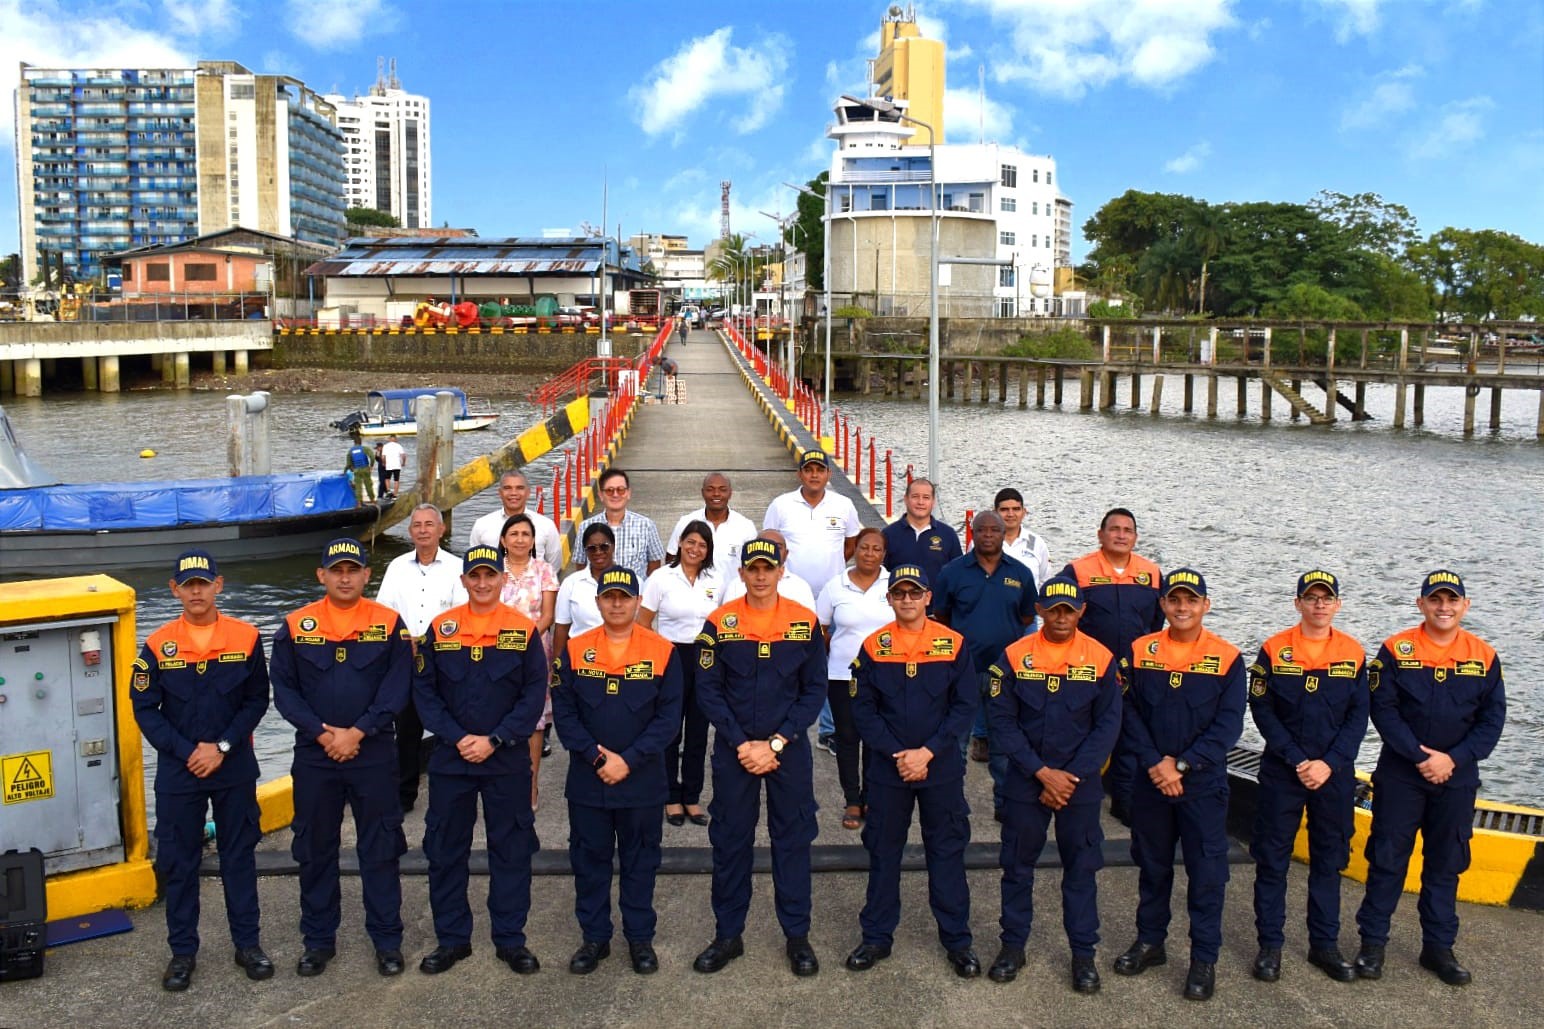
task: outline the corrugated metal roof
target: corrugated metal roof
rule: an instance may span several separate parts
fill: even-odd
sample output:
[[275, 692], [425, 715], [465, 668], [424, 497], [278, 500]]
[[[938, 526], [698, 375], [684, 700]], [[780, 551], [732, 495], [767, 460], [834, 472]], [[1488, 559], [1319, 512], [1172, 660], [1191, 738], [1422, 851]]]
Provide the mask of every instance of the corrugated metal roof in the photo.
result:
[[600, 266], [599, 260], [547, 259], [501, 259], [489, 256], [462, 260], [367, 259], [347, 260], [336, 258], [314, 264], [306, 269], [305, 274], [323, 277], [409, 277], [464, 276], [589, 275], [596, 273]]
[[[398, 237], [382, 239], [362, 238], [351, 239], [342, 251], [305, 269], [308, 275], [328, 277], [439, 276], [459, 275], [490, 276], [563, 275], [589, 275], [599, 272], [604, 245], [600, 239], [492, 238], [444, 237], [436, 238]], [[626, 254], [626, 267], [633, 267], [632, 254]]]

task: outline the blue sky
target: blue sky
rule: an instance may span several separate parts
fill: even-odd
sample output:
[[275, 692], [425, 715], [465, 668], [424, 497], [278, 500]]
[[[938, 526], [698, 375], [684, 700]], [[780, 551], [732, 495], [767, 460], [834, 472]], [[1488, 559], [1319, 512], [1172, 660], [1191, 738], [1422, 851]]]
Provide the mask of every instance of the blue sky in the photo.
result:
[[[685, 233], [699, 247], [717, 234], [720, 180], [733, 180], [733, 228], [771, 238], [776, 230], [758, 211], [788, 211], [794, 200], [780, 182], [804, 182], [830, 163], [825, 130], [836, 94], [861, 89], [886, 2], [775, 0], [763, 3], [518, 0], [451, 3], [432, 0], [120, 0], [0, 0], [0, 145], [7, 170], [0, 185], [0, 249], [17, 246], [12, 93], [19, 61], [54, 66], [167, 66], [214, 58], [297, 76], [319, 91], [364, 92], [374, 80], [377, 55], [396, 56], [402, 86], [433, 101], [433, 218], [493, 237], [601, 222], [602, 178], [610, 182], [609, 229]], [[1411, 209], [1425, 234], [1447, 226], [1502, 229], [1544, 243], [1544, 4], [1529, 0], [927, 0], [916, 5], [926, 34], [948, 41], [947, 139], [1007, 141], [1058, 159], [1058, 182], [1076, 205], [1074, 255], [1084, 255], [1081, 226], [1104, 202], [1129, 188], [1186, 194], [1212, 201], [1305, 201], [1321, 189], [1376, 192]]]

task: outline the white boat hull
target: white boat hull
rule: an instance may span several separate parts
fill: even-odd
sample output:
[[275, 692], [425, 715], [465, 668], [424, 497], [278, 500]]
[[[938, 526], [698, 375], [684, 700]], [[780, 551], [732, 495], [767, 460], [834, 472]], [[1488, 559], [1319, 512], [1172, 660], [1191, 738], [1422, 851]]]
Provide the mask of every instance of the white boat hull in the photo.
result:
[[[360, 435], [366, 437], [386, 437], [392, 435], [416, 435], [417, 427], [416, 421], [386, 423], [362, 423], [356, 428]], [[458, 432], [484, 429], [493, 425], [499, 416], [495, 414], [457, 418], [453, 424], [453, 429]]]

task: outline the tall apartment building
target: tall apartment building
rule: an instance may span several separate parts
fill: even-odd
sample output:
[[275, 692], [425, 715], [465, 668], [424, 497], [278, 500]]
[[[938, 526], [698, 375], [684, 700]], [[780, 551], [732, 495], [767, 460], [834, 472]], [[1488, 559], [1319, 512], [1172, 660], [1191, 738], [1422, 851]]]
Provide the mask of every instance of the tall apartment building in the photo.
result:
[[[913, 5], [892, 4], [881, 24], [879, 54], [871, 63], [870, 77], [874, 95], [908, 103], [907, 114], [934, 128], [933, 143], [944, 143], [945, 47], [942, 41], [927, 39], [921, 36]], [[926, 130], [912, 126], [914, 130], [907, 142], [914, 145], [925, 145], [930, 141]]]
[[344, 191], [346, 206], [371, 208], [392, 213], [405, 229], [432, 226], [430, 138], [430, 103], [428, 98], [406, 92], [399, 85], [393, 59], [389, 76], [383, 70], [367, 95], [350, 98], [330, 93], [325, 99], [335, 107], [345, 146], [346, 181]]
[[342, 142], [331, 106], [293, 77], [254, 74], [235, 62], [207, 61], [192, 69], [41, 69], [22, 64], [16, 99], [17, 167], [21, 253], [28, 282], [38, 272], [40, 247], [59, 252], [77, 281], [97, 278], [103, 255], [138, 246], [174, 242], [236, 226], [332, 245], [344, 239]]

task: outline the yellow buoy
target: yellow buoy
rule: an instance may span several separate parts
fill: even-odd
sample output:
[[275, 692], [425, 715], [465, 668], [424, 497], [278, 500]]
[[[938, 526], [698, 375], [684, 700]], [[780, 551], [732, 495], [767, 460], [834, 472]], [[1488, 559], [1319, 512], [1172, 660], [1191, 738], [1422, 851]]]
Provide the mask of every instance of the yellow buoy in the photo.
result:
[[139, 455], [142, 458], [153, 458], [157, 456], [156, 451], [147, 447], [141, 451]]

